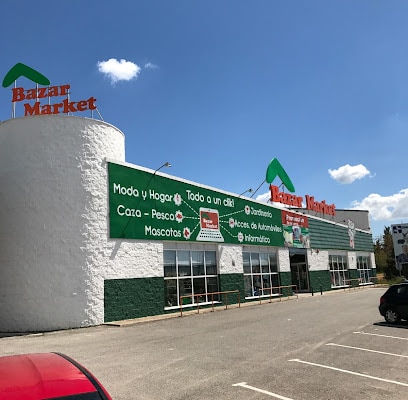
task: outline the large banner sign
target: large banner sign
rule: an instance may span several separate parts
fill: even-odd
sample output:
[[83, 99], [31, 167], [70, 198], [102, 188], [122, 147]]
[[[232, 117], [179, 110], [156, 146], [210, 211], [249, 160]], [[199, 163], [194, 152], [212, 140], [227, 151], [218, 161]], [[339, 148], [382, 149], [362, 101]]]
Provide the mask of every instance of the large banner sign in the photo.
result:
[[281, 214], [280, 210], [247, 199], [161, 176], [153, 172], [149, 172], [113, 163], [108, 163], [109, 186], [110, 238], [118, 238], [152, 240], [162, 240], [192, 242], [222, 242], [234, 244], [245, 244], [283, 247], [284, 242]]

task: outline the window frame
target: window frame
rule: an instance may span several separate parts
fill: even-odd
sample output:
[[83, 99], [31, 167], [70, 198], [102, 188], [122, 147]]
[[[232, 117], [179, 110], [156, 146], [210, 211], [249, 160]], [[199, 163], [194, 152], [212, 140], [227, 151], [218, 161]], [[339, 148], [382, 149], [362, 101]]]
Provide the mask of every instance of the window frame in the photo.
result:
[[182, 306], [204, 305], [219, 301], [219, 294], [210, 295], [219, 291], [219, 272], [217, 254], [216, 250], [210, 249], [177, 249], [163, 249], [164, 292], [165, 309], [175, 309], [180, 308], [180, 296], [186, 295], [191, 297], [182, 299]]
[[266, 251], [251, 249], [242, 250], [244, 284], [245, 296], [246, 299], [275, 296], [279, 296], [279, 289], [270, 289], [280, 286], [280, 281], [278, 259], [278, 254], [277, 250], [266, 250]]
[[330, 273], [331, 281], [331, 288], [340, 288], [349, 286], [348, 282], [350, 278], [350, 273], [347, 256], [346, 254], [335, 253], [329, 254], [328, 263], [328, 269]]
[[359, 284], [362, 285], [371, 284], [373, 283], [371, 279], [372, 277], [371, 259], [370, 259], [369, 255], [365, 254], [359, 254], [361, 255], [356, 255], [356, 260], [357, 270], [359, 274], [359, 278], [360, 280]]

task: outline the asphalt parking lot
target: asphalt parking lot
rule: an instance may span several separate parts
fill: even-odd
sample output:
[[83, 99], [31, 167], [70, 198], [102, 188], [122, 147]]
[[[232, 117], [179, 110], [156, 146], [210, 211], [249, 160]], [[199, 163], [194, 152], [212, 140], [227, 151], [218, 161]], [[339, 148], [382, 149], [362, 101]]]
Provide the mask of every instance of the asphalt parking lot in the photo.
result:
[[115, 399], [198, 399], [232, 399], [236, 400], [261, 399], [306, 400], [383, 399], [406, 399], [408, 391], [408, 323], [397, 326], [387, 326], [378, 312], [379, 299], [385, 288], [372, 288], [305, 296], [295, 299], [253, 305], [240, 308], [232, 307], [225, 310], [117, 326], [104, 326], [24, 336], [6, 337], [0, 339], [0, 355], [54, 351], [65, 353], [81, 362], [97, 376]]

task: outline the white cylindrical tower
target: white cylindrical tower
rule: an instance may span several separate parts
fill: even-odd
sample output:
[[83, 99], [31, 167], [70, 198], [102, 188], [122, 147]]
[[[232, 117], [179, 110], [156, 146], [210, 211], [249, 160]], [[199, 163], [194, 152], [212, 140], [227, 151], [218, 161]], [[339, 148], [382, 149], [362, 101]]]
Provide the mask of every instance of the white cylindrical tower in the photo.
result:
[[103, 269], [106, 262], [105, 252], [108, 234], [108, 184], [105, 157], [125, 162], [124, 135], [119, 129], [103, 121], [71, 116], [46, 115], [13, 119], [0, 123], [0, 332], [41, 331], [95, 325], [103, 322], [103, 287], [100, 283], [99, 271]]

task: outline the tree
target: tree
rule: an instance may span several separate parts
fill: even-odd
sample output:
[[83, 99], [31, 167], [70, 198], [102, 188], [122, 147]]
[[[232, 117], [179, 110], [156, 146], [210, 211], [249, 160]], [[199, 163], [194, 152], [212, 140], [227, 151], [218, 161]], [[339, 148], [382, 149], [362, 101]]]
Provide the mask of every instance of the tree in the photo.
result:
[[376, 240], [374, 247], [375, 259], [376, 264], [378, 272], [383, 273], [386, 279], [391, 279], [391, 278], [399, 275], [395, 265], [395, 257], [393, 244], [391, 232], [391, 227], [384, 227], [384, 232], [382, 236]]

